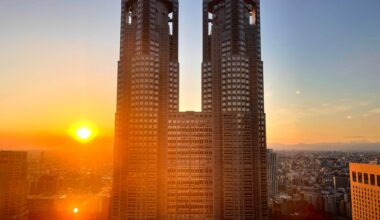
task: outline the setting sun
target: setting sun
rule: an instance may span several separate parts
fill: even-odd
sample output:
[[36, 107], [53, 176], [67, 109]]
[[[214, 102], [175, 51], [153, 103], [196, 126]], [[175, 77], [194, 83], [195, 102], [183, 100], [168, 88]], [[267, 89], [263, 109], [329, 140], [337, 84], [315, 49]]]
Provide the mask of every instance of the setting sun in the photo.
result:
[[76, 140], [83, 143], [86, 143], [94, 139], [97, 135], [97, 130], [95, 125], [87, 121], [81, 121], [76, 123], [70, 128], [69, 132], [72, 137]]
[[77, 137], [83, 140], [84, 140], [88, 139], [91, 135], [91, 131], [90, 129], [86, 127], [83, 127], [78, 129], [77, 128], [76, 133]]

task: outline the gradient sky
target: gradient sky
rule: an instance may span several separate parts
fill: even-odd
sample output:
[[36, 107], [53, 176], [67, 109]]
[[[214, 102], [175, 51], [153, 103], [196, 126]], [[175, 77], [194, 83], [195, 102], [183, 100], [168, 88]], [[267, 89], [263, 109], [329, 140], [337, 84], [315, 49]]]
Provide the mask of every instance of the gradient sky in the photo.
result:
[[[301, 143], [332, 143], [369, 142], [380, 143], [380, 0], [320, 0], [316, 1], [296, 0], [262, 0], [262, 46], [264, 66], [268, 140], [270, 146]], [[64, 147], [72, 143], [66, 133], [73, 123], [85, 119], [97, 124], [101, 137], [95, 142], [102, 146], [112, 147], [112, 141], [116, 94], [116, 70], [119, 46], [120, 0], [0, 0], [0, 148], [47, 148]], [[180, 20], [181, 110], [200, 110], [200, 71], [202, 43], [201, 34], [201, 0], [180, 0]]]

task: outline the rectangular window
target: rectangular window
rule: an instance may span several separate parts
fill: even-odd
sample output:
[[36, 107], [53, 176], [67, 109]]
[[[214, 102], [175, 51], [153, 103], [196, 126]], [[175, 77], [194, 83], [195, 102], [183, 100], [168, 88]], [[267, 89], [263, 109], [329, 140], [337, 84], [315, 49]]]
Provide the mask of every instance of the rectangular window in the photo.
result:
[[352, 176], [353, 182], [357, 182], [357, 179], [356, 172], [352, 172]]
[[370, 174], [370, 183], [371, 185], [375, 185], [375, 175], [374, 174]]
[[358, 182], [360, 183], [364, 182], [362, 180], [362, 174], [360, 171], [358, 174]]
[[364, 183], [367, 184], [369, 183], [368, 174], [369, 173], [364, 173]]
[[380, 175], [377, 175], [377, 186], [379, 186], [380, 188]]

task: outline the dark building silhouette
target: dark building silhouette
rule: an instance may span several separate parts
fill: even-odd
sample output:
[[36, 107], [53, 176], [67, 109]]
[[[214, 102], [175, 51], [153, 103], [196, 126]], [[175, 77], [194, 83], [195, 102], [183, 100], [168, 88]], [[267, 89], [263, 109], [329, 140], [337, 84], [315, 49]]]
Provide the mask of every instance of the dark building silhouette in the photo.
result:
[[0, 151], [0, 220], [28, 220], [27, 201], [27, 152]]
[[278, 178], [277, 174], [278, 164], [278, 155], [272, 149], [268, 149], [267, 152], [267, 174], [268, 190], [268, 194], [269, 198], [273, 199], [278, 193], [278, 182], [277, 178]]
[[334, 188], [335, 190], [342, 189], [349, 189], [350, 184], [349, 180], [349, 176], [334, 176], [333, 178], [333, 182]]
[[267, 203], [266, 142], [263, 85], [263, 64], [261, 60], [260, 19], [260, 0], [203, 0], [203, 35], [202, 92], [202, 112], [179, 112], [178, 13], [178, 0], [122, 0], [120, 61], [118, 67], [118, 81], [114, 162], [114, 182], [112, 200], [112, 219], [268, 219]]

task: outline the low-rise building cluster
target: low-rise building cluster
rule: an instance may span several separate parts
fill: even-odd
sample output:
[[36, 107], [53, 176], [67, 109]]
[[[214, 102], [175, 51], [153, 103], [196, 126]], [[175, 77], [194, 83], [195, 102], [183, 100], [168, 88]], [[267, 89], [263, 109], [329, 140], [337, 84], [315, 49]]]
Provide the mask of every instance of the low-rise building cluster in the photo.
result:
[[350, 186], [350, 177], [349, 162], [366, 163], [377, 163], [377, 158], [380, 158], [380, 153], [326, 152], [317, 152], [285, 151], [283, 152], [276, 152], [277, 156], [277, 177], [278, 193], [270, 197], [271, 219], [352, 219], [352, 210]]

